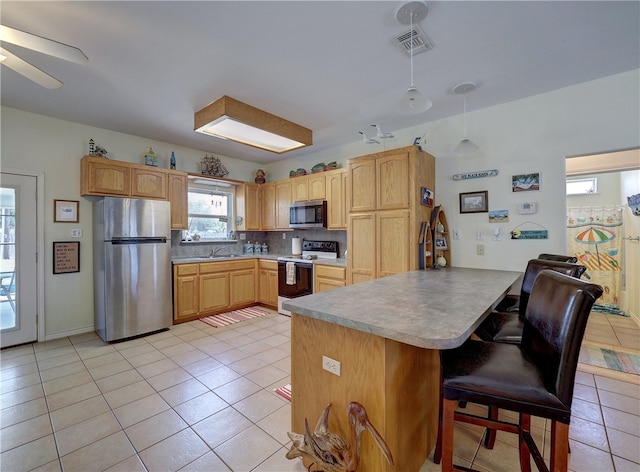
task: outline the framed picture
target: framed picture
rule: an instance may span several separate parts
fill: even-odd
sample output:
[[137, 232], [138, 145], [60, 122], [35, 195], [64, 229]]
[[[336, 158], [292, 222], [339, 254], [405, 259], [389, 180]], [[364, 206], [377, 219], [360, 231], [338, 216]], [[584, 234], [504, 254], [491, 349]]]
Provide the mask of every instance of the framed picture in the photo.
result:
[[532, 173], [528, 174], [516, 175], [512, 176], [512, 192], [531, 191], [535, 191], [540, 190], [540, 173]]
[[488, 191], [480, 191], [476, 192], [459, 193], [460, 203], [460, 213], [477, 213], [488, 212]]
[[433, 207], [434, 201], [434, 195], [433, 191], [425, 187], [421, 187], [421, 204], [429, 207]]
[[446, 240], [445, 238], [435, 238], [435, 248], [438, 249], [448, 249], [447, 245]]
[[79, 223], [79, 214], [78, 210], [79, 206], [79, 201], [75, 200], [59, 200], [55, 199], [54, 202], [54, 222], [58, 222]]
[[80, 272], [80, 254], [79, 252], [80, 242], [76, 241], [70, 242], [53, 242], [53, 274], [71, 273]]

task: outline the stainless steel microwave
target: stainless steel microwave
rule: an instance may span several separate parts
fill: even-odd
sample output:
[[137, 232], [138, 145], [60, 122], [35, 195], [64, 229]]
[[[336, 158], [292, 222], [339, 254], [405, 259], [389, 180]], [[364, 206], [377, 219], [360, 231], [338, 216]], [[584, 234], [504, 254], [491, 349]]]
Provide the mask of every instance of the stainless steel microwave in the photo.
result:
[[326, 227], [326, 217], [327, 205], [326, 201], [320, 200], [315, 201], [295, 202], [290, 205], [290, 228], [315, 228]]

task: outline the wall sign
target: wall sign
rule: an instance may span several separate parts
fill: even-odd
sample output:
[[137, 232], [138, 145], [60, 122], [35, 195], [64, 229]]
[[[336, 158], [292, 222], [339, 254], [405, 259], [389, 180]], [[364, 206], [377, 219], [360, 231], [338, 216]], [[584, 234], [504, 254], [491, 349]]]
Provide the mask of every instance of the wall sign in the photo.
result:
[[532, 239], [548, 239], [548, 230], [541, 225], [530, 221], [528, 221], [519, 225], [510, 232], [511, 236], [511, 239], [519, 240]]
[[75, 241], [73, 242], [53, 242], [53, 274], [71, 273], [80, 272], [80, 263], [79, 250], [80, 242]]
[[634, 194], [636, 195], [628, 196], [627, 198], [629, 207], [631, 208], [632, 212], [635, 216], [640, 216], [640, 194]]
[[454, 174], [452, 179], [455, 181], [472, 179], [477, 178], [492, 177], [498, 175], [498, 170], [493, 169], [491, 170], [485, 170], [466, 173]]

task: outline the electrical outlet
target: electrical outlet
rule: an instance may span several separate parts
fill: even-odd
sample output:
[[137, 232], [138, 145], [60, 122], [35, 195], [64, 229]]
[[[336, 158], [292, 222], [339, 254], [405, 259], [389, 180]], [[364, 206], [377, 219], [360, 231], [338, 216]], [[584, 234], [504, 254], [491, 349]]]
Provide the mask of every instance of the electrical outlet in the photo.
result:
[[246, 240], [246, 234], [244, 233], [240, 233], [240, 240]]
[[286, 240], [286, 233], [283, 232], [282, 235], [282, 239], [285, 240]]
[[477, 247], [477, 255], [484, 255], [485, 253], [485, 248], [483, 244], [478, 244]]
[[341, 376], [341, 363], [333, 359], [323, 355], [322, 358], [322, 363], [323, 369], [337, 376]]

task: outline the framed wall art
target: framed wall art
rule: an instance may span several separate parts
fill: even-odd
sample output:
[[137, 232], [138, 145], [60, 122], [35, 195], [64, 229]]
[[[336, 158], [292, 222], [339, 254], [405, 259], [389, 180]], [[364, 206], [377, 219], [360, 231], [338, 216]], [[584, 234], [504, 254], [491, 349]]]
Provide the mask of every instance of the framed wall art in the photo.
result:
[[475, 192], [459, 193], [460, 205], [460, 214], [469, 213], [484, 213], [488, 212], [488, 191], [479, 191]]
[[79, 201], [75, 200], [59, 200], [57, 198], [54, 202], [54, 222], [58, 222], [79, 223]]
[[79, 250], [81, 242], [73, 241], [71, 242], [53, 242], [53, 274], [74, 273], [80, 271], [80, 255]]
[[439, 238], [435, 238], [435, 248], [443, 250], [448, 249], [447, 243], [445, 238], [437, 237]]

